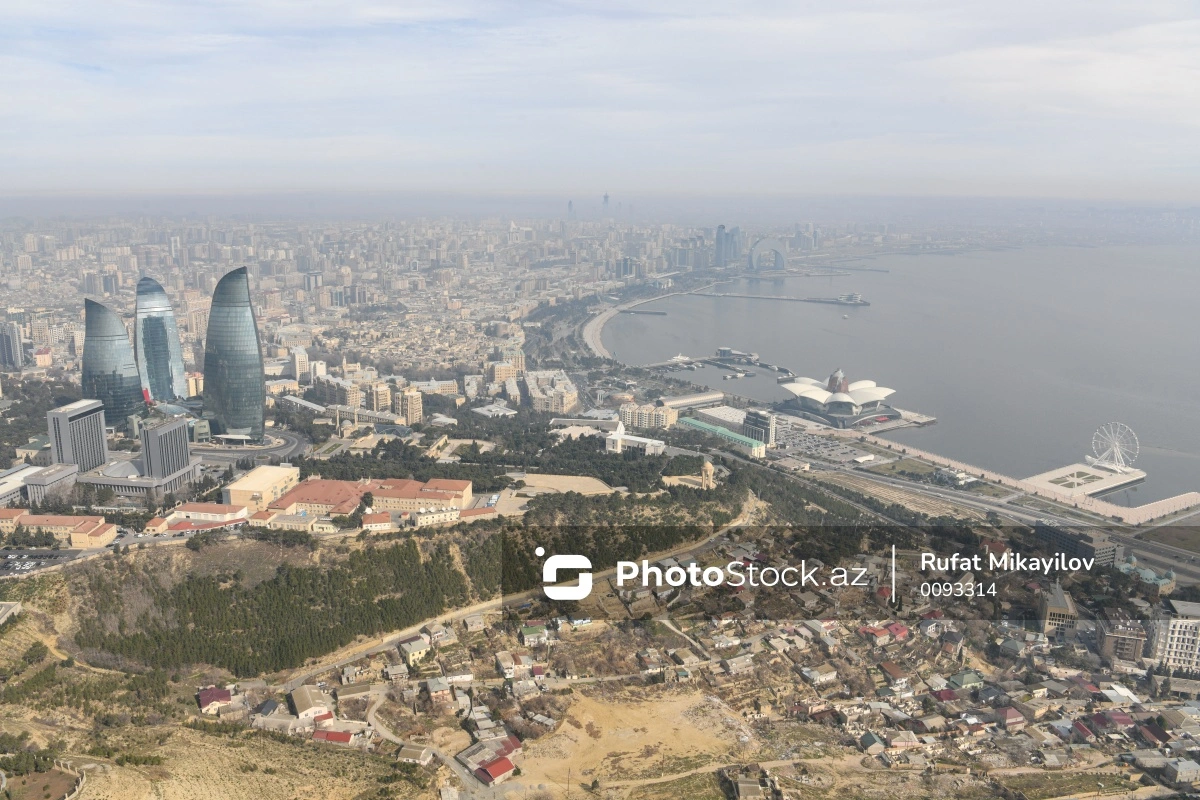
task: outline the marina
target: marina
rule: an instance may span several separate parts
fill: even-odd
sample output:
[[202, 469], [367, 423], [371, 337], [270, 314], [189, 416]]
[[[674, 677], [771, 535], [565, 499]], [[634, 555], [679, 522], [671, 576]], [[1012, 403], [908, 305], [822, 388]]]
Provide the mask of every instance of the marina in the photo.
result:
[[[645, 307], [668, 311], [668, 317], [621, 316], [603, 329], [603, 342], [632, 363], [658, 362], [680, 353], [706, 356], [730, 341], [760, 355], [759, 361], [811, 374], [839, 364], [898, 389], [900, 405], [938, 418], [937, 425], [901, 428], [882, 434], [895, 445], [920, 448], [1014, 477], [1035, 476], [1083, 460], [1081, 446], [1105, 420], [1121, 420], [1135, 427], [1145, 446], [1136, 466], [1148, 477], [1104, 494], [1106, 503], [1133, 507], [1182, 495], [1200, 487], [1200, 377], [1192, 370], [1178, 368], [1200, 358], [1199, 322], [1188, 300], [1200, 290], [1200, 275], [1190, 268], [1200, 251], [1196, 246], [1109, 246], [1089, 248], [1052, 246], [966, 252], [879, 256], [858, 263], [889, 272], [855, 272], [853, 277], [825, 279], [819, 291], [799, 278], [751, 283], [744, 279], [700, 291], [834, 297], [856, 289], [873, 305], [868, 309], [815, 304], [781, 306], [740, 299], [713, 300], [683, 293]], [[707, 364], [685, 374], [693, 381], [773, 404], [787, 398], [773, 370], [745, 363], [759, 377], [731, 382]], [[1072, 320], [1072, 335], [1064, 338], [1057, 310], [1071, 306], [1082, 294], [1092, 312]], [[1108, 321], [1116, 316], [1137, 321], [1117, 337]], [[1153, 341], [1172, 341], [1171, 348], [1151, 347]], [[1153, 287], [1175, 285], [1167, 294]]]

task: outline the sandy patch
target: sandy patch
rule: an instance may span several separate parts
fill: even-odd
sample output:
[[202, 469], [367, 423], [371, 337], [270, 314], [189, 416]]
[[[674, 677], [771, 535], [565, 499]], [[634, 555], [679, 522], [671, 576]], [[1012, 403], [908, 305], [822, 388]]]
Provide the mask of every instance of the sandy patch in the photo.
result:
[[580, 476], [541, 474], [527, 474], [523, 480], [527, 488], [541, 490], [547, 490], [562, 493], [574, 491], [584, 495], [598, 495], [609, 494], [616, 491], [598, 478]]
[[522, 768], [526, 783], [535, 784], [541, 782], [565, 785], [569, 766], [572, 780], [598, 778], [602, 781], [654, 777], [665, 770], [667, 774], [727, 760], [742, 734], [740, 720], [717, 700], [695, 692], [648, 702], [614, 701], [578, 696], [571, 705], [564, 723], [552, 734], [527, 745]]

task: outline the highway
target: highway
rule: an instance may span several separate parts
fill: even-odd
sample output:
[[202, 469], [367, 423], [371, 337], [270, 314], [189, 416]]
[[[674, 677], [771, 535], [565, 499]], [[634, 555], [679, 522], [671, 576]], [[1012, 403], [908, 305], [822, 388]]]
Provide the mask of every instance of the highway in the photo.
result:
[[1123, 532], [1108, 522], [1099, 520], [1093, 523], [1083, 523], [1079, 520], [1045, 511], [1026, 509], [1012, 504], [1009, 500], [969, 494], [968, 492], [918, 483], [844, 466], [833, 466], [829, 471], [843, 471], [875, 482], [954, 503], [984, 512], [991, 511], [1030, 526], [1040, 518], [1066, 526], [1092, 525], [1103, 530], [1112, 538], [1125, 546], [1127, 555], [1136, 555], [1138, 559], [1160, 570], [1173, 569], [1183, 582], [1200, 583], [1200, 554], [1181, 548], [1137, 538], [1139, 534]]

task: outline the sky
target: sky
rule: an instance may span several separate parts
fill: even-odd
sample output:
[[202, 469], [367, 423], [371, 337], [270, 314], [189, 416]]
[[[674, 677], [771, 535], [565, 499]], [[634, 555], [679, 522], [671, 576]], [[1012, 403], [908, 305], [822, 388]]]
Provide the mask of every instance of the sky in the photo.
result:
[[1200, 8], [1196, 3], [932, 0], [908, 2], [660, 2], [627, 0], [548, 2], [284, 0], [6, 0], [0, 8], [0, 195], [374, 191], [564, 195], [833, 195], [1045, 197], [1200, 203]]

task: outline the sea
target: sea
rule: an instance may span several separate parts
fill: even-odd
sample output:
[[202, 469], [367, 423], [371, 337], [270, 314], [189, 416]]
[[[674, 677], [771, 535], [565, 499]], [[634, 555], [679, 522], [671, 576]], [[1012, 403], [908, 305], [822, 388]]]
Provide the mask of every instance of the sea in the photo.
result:
[[[775, 300], [674, 295], [637, 307], [666, 315], [618, 314], [603, 328], [602, 341], [615, 358], [629, 364], [662, 362], [678, 354], [707, 358], [723, 346], [758, 354], [762, 360], [822, 380], [840, 367], [850, 380], [869, 379], [896, 390], [891, 405], [937, 417], [937, 424], [887, 433], [888, 438], [1019, 478], [1084, 460], [1093, 450], [1093, 435], [1106, 422], [1128, 424], [1140, 442], [1135, 466], [1148, 474], [1144, 483], [1106, 496], [1110, 502], [1138, 505], [1200, 488], [1200, 246], [1045, 247], [966, 251], [952, 254], [887, 255], [830, 265], [850, 274], [818, 277], [740, 278], [707, 291], [772, 296], [829, 297], [858, 291], [871, 306], [851, 307]], [[753, 378], [722, 380], [723, 370], [705, 368], [679, 374], [703, 385], [762, 401], [779, 401], [791, 396], [775, 382], [779, 374], [759, 369]]]

